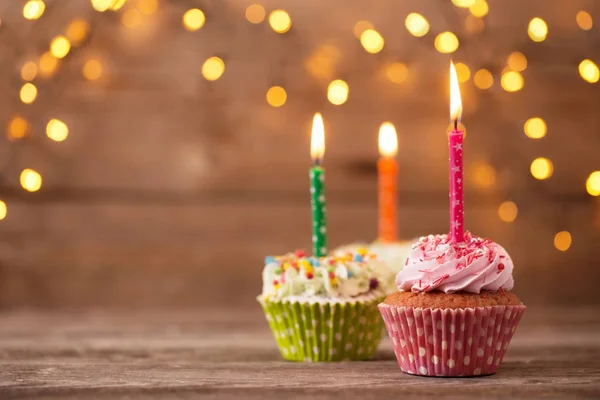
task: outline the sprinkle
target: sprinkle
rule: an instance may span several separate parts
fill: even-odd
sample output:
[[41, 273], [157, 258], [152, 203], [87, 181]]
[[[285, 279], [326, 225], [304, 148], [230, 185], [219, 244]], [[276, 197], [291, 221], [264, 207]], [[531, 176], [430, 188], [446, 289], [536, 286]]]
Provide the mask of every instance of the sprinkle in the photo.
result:
[[362, 247], [356, 250], [356, 253], [362, 256], [366, 255], [367, 253], [368, 255], [368, 250], [366, 248]]
[[307, 279], [313, 279], [314, 276], [312, 272], [307, 272], [306, 275]]
[[355, 254], [357, 255], [354, 255], [353, 261], [358, 262], [363, 262], [363, 256], [359, 254]]
[[498, 269], [497, 274], [499, 274], [504, 270], [505, 266], [504, 264], [500, 263], [497, 268]]
[[376, 289], [379, 285], [379, 281], [375, 278], [371, 278], [370, 281], [369, 285], [370, 289]]
[[265, 256], [265, 264], [270, 264], [275, 262], [275, 258], [271, 256], [267, 256], [266, 258]]
[[335, 279], [335, 273], [331, 271], [329, 273], [329, 278], [331, 279]]
[[305, 256], [305, 251], [301, 249], [297, 249], [295, 252], [295, 255], [300, 258]]

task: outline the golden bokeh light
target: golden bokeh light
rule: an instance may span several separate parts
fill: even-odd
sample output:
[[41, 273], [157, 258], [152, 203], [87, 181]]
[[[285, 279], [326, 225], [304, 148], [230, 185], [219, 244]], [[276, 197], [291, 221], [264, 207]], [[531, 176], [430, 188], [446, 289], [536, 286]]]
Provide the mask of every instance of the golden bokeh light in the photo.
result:
[[142, 13], [148, 15], [155, 13], [158, 9], [159, 3], [158, 5], [158, 0], [138, 0], [137, 5], [137, 9]]
[[287, 94], [284, 88], [280, 86], [272, 86], [267, 92], [266, 97], [267, 101], [271, 106], [276, 107], [280, 107], [284, 105], [287, 99]]
[[485, 28], [485, 24], [482, 18], [478, 18], [470, 14], [466, 17], [465, 22], [465, 28], [468, 33], [472, 34], [476, 34], [481, 32]]
[[252, 4], [246, 8], [245, 15], [246, 18], [250, 23], [257, 24], [261, 23], [264, 19], [266, 14], [265, 9], [261, 4]]
[[590, 83], [597, 83], [600, 78], [600, 72], [598, 67], [592, 60], [586, 59], [580, 63], [578, 67], [579, 73], [583, 79]]
[[185, 12], [182, 19], [182, 23], [185, 29], [189, 31], [195, 31], [203, 27], [206, 20], [204, 12], [199, 9], [195, 8], [189, 10]]
[[572, 243], [572, 239], [571, 234], [567, 231], [561, 231], [556, 234], [554, 238], [554, 245], [558, 250], [563, 251], [567, 251], [570, 247]]
[[51, 119], [46, 126], [46, 134], [48, 138], [57, 142], [62, 142], [67, 138], [69, 131], [68, 127], [63, 121], [56, 119]]
[[222, 59], [218, 57], [214, 56], [207, 59], [204, 63], [202, 67], [202, 74], [205, 79], [209, 81], [214, 81], [220, 78], [223, 74], [225, 69], [225, 65]]
[[473, 166], [472, 171], [472, 181], [475, 186], [481, 188], [490, 188], [494, 186], [496, 182], [496, 171], [493, 166], [486, 163], [478, 163]]
[[489, 8], [488, 3], [484, 0], [476, 0], [474, 4], [471, 6], [469, 8], [470, 13], [474, 16], [479, 18], [483, 17], [488, 14], [489, 10]]
[[547, 36], [548, 32], [548, 28], [546, 22], [542, 19], [538, 17], [534, 17], [530, 22], [528, 26], [528, 34], [531, 39], [535, 42], [541, 42], [545, 40]]
[[417, 37], [421, 37], [428, 33], [430, 27], [429, 23], [421, 14], [415, 13], [411, 13], [406, 17], [405, 24], [406, 28], [413, 36]]
[[20, 184], [26, 191], [33, 192], [37, 191], [41, 188], [42, 184], [42, 178], [40, 174], [34, 170], [27, 168], [22, 171], [20, 175]]
[[54, 38], [51, 42], [50, 47], [50, 53], [55, 57], [60, 59], [65, 57], [69, 53], [71, 46], [70, 42], [65, 36], [59, 35]]
[[526, 69], [528, 65], [528, 62], [526, 57], [523, 53], [516, 51], [510, 54], [507, 60], [507, 63], [510, 68], [516, 71], [520, 72]]
[[23, 15], [25, 19], [32, 20], [36, 20], [40, 18], [43, 14], [45, 10], [45, 3], [41, 0], [30, 0], [23, 6]]
[[469, 67], [465, 64], [460, 62], [455, 64], [455, 68], [457, 75], [458, 80], [460, 83], [464, 83], [468, 81], [470, 79], [471, 73]]
[[542, 138], [546, 135], [547, 131], [547, 127], [545, 122], [542, 118], [538, 117], [534, 117], [527, 120], [524, 125], [524, 131], [527, 137], [534, 139], [538, 139]]
[[110, 8], [111, 11], [117, 11], [121, 9], [125, 4], [127, 0], [112, 0], [112, 2], [109, 8]]
[[385, 73], [388, 79], [392, 82], [398, 84], [402, 83], [407, 80], [408, 74], [408, 69], [406, 65], [400, 62], [392, 62], [385, 67]]
[[92, 6], [96, 11], [103, 12], [108, 10], [111, 6], [113, 2], [113, 0], [91, 0]]
[[533, 177], [539, 180], [543, 180], [547, 179], [551, 177], [553, 173], [553, 166], [552, 162], [548, 159], [541, 157], [533, 160], [530, 167], [530, 171]]
[[372, 54], [376, 54], [382, 50], [384, 46], [384, 40], [382, 36], [376, 30], [372, 29], [367, 29], [361, 34], [360, 39], [361, 44], [366, 51]]
[[0, 201], [0, 220], [4, 220], [6, 218], [7, 214], [7, 207], [5, 202], [1, 200]]
[[129, 9], [122, 14], [121, 18], [121, 22], [125, 27], [130, 28], [134, 28], [140, 25], [142, 22], [143, 17], [140, 11], [136, 9]]
[[341, 55], [339, 49], [334, 46], [327, 44], [323, 44], [316, 49], [306, 60], [304, 64], [305, 67], [310, 74], [318, 78], [331, 78], [334, 73], [335, 66]]
[[34, 102], [37, 97], [38, 91], [37, 92], [37, 87], [31, 83], [26, 83], [21, 87], [20, 92], [20, 98], [22, 102], [26, 104], [30, 104]]
[[89, 34], [90, 30], [90, 26], [88, 22], [84, 20], [80, 19], [75, 19], [77, 20], [72, 21], [67, 28], [65, 35], [72, 42], [73, 46], [77, 46], [81, 44], [85, 40]]
[[593, 20], [591, 16], [588, 12], [582, 10], [577, 13], [576, 17], [576, 21], [578, 25], [582, 30], [587, 30], [585, 31], [592, 29], [593, 25]]
[[349, 92], [349, 85], [344, 81], [339, 79], [331, 82], [328, 86], [327, 97], [330, 102], [335, 105], [342, 105], [347, 101]]
[[85, 78], [89, 80], [96, 80], [100, 78], [102, 74], [103, 70], [103, 66], [99, 60], [92, 59], [92, 60], [87, 60], [82, 69], [82, 73]]
[[476, 3], [476, 0], [452, 0], [452, 2], [455, 6], [463, 8], [468, 8], [472, 6]]
[[21, 71], [21, 76], [23, 80], [28, 81], [32, 81], [36, 76], [38, 71], [38, 67], [37, 66], [34, 62], [28, 61], [22, 67], [20, 73]]
[[48, 51], [43, 54], [40, 58], [39, 63], [39, 71], [41, 76], [46, 77], [51, 76], [56, 70], [59, 64], [59, 60], [55, 57]]
[[589, 176], [586, 181], [586, 190], [590, 195], [595, 196], [600, 196], [600, 171], [593, 171]]
[[359, 40], [361, 36], [364, 31], [368, 29], [373, 29], [373, 25], [370, 21], [364, 20], [359, 20], [354, 26], [353, 30], [354, 36]]
[[519, 72], [515, 71], [507, 71], [502, 74], [501, 79], [501, 85], [504, 90], [508, 92], [514, 92], [518, 91], [522, 89], [524, 84], [524, 80], [522, 76]]
[[286, 11], [282, 10], [273, 10], [269, 15], [269, 23], [272, 29], [276, 32], [281, 34], [285, 33], [290, 30], [292, 24], [291, 19], [289, 15]]
[[489, 89], [494, 83], [494, 79], [490, 71], [486, 69], [480, 69], [474, 74], [473, 81], [476, 87], [483, 90]]
[[447, 31], [441, 33], [436, 36], [434, 44], [436, 49], [441, 53], [447, 54], [452, 53], [458, 49], [459, 43], [458, 39], [454, 33]]
[[8, 125], [7, 133], [7, 137], [11, 140], [17, 140], [21, 139], [26, 136], [29, 132], [30, 126], [29, 122], [22, 117], [17, 115], [13, 117], [10, 121]]
[[506, 201], [499, 205], [498, 214], [500, 219], [505, 222], [513, 222], [517, 218], [518, 212], [518, 207], [514, 202], [510, 201]]

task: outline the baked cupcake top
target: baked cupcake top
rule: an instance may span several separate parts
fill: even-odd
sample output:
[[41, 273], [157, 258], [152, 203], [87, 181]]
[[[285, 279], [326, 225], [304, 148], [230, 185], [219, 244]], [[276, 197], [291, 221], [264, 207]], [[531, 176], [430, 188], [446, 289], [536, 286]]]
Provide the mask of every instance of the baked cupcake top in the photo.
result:
[[512, 274], [514, 266], [512, 261], [505, 249], [498, 244], [488, 239], [478, 237], [466, 232], [464, 243], [450, 243], [448, 235], [430, 235], [426, 237], [421, 237], [413, 246], [403, 270], [396, 275], [396, 285], [400, 291], [424, 292], [439, 291], [450, 293], [458, 292], [479, 293], [483, 290], [489, 291], [510, 290], [515, 286]]
[[354, 252], [349, 252], [343, 255], [329, 256], [320, 258], [304, 256], [303, 252], [299, 251], [281, 256], [266, 257], [263, 273], [263, 285], [262, 298], [271, 300], [293, 299], [354, 300], [362, 299], [367, 300], [384, 296], [394, 291], [394, 275], [385, 264], [374, 255], [369, 253], [364, 249], [359, 249]]

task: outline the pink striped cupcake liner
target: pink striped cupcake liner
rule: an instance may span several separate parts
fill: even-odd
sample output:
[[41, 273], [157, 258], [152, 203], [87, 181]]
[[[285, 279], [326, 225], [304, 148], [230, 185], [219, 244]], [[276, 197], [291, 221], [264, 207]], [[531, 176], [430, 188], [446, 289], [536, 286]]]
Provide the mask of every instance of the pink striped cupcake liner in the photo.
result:
[[526, 308], [522, 305], [516, 306], [494, 306], [460, 309], [440, 309], [399, 307], [382, 303], [378, 306], [382, 315], [401, 370], [406, 373], [416, 375], [453, 377], [486, 375], [495, 374], [509, 345], [511, 339]]

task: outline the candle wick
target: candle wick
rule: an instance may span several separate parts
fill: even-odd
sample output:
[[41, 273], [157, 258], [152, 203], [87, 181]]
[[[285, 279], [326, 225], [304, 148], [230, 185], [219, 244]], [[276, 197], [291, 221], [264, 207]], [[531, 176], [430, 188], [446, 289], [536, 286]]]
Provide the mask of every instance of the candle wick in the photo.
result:
[[458, 129], [458, 119], [454, 119], [453, 123], [454, 125], [454, 131], [457, 131]]

